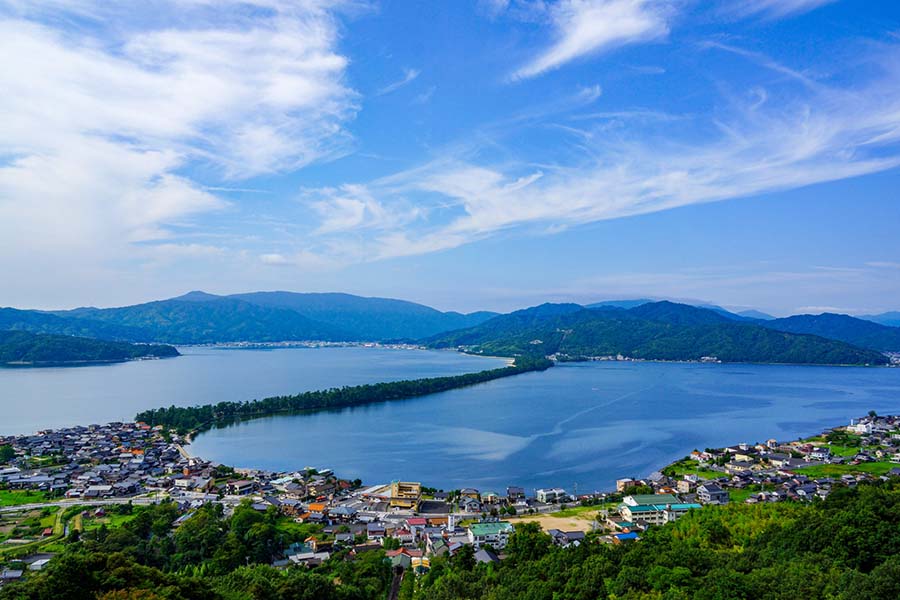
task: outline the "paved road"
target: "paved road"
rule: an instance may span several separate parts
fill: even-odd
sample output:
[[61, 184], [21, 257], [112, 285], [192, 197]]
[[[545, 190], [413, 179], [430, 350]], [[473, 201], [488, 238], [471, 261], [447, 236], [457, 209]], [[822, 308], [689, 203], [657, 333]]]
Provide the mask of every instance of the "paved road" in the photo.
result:
[[136, 505], [150, 505], [158, 502], [163, 498], [149, 497], [134, 497], [128, 498], [92, 499], [71, 499], [54, 502], [37, 503], [12, 506], [0, 507], [0, 513], [15, 512], [26, 510], [40, 509], [47, 507], [62, 507], [78, 505], [85, 505], [98, 506], [105, 505], [126, 504], [130, 502]]

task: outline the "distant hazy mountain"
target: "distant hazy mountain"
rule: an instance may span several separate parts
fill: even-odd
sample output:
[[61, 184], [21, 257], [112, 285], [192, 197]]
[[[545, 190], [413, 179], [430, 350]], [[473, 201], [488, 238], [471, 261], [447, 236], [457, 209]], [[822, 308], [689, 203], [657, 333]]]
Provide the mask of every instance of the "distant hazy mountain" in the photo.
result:
[[773, 316], [761, 311], [752, 309], [750, 310], [741, 311], [735, 314], [743, 317], [754, 320], [772, 320], [777, 318]]
[[136, 341], [159, 341], [178, 344], [185, 344], [250, 341], [320, 340], [343, 341], [354, 339], [351, 334], [330, 325], [314, 321], [291, 310], [261, 306], [235, 298], [221, 297], [193, 292], [183, 297], [118, 308], [101, 309], [95, 308], [82, 308], [54, 313], [61, 316], [125, 326], [142, 332]]
[[874, 315], [863, 315], [858, 317], [858, 318], [878, 323], [882, 325], [894, 327], [900, 327], [900, 312], [897, 311], [888, 312]]
[[178, 351], [173, 346], [133, 344], [59, 335], [39, 334], [23, 331], [0, 331], [0, 364], [57, 364], [95, 362], [114, 362], [140, 358], [154, 357], [158, 358], [179, 356]]
[[575, 305], [546, 305], [499, 316], [474, 327], [432, 337], [426, 342], [435, 347], [467, 346], [470, 351], [508, 356], [526, 354], [548, 355], [558, 353], [572, 357], [622, 355], [638, 358], [668, 360], [697, 360], [705, 356], [715, 356], [726, 362], [752, 362], [830, 364], [885, 364], [888, 360], [881, 353], [856, 347], [846, 343], [815, 336], [774, 331], [753, 323], [735, 322], [714, 311], [670, 302], [657, 302], [626, 309], [579, 310]]
[[63, 311], [45, 312], [0, 308], [0, 329], [19, 330], [91, 337], [100, 339], [183, 344], [249, 341], [321, 340], [328, 341], [369, 341], [414, 340], [446, 331], [473, 326], [493, 317], [497, 313], [481, 312], [466, 315], [454, 312], [442, 312], [420, 304], [399, 300], [362, 297], [338, 293], [306, 294], [283, 292], [262, 292], [222, 296], [195, 291], [176, 298], [117, 308], [102, 309], [89, 307]]
[[632, 316], [643, 319], [668, 323], [676, 325], [708, 325], [732, 322], [734, 319], [721, 313], [725, 309], [711, 308], [702, 308], [690, 305], [680, 304], [668, 301], [661, 301], [638, 306], [628, 311]]
[[654, 300], [648, 299], [632, 299], [630, 300], [610, 300], [592, 303], [585, 305], [585, 308], [592, 308], [611, 307], [627, 309], [633, 308], [640, 305], [654, 302]]
[[[736, 313], [717, 305], [707, 304], [699, 304], [677, 303], [684, 305], [693, 306], [713, 311], [734, 321], [749, 321], [774, 319], [771, 315], [755, 310], [749, 310]], [[614, 300], [598, 302], [586, 305], [584, 306], [588, 308], [613, 307], [629, 309], [648, 304], [653, 304], [660, 301], [647, 299], [634, 299], [630, 300]]]
[[884, 326], [873, 322], [841, 314], [824, 313], [819, 315], [801, 315], [761, 322], [762, 326], [769, 328], [792, 333], [812, 334], [831, 339], [843, 341], [854, 345], [875, 350], [886, 351], [900, 351], [900, 328]]
[[289, 309], [313, 320], [349, 333], [358, 340], [418, 339], [446, 331], [473, 326], [493, 317], [497, 313], [481, 312], [466, 315], [455, 312], [442, 312], [427, 306], [402, 300], [364, 297], [341, 293], [298, 293], [277, 291], [239, 294], [228, 296], [261, 306]]

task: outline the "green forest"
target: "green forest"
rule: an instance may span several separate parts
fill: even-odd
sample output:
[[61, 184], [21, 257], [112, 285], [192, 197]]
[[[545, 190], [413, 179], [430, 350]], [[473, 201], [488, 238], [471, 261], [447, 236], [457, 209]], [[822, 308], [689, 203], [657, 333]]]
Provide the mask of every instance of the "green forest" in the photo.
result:
[[0, 331], [0, 364], [57, 364], [91, 362], [112, 362], [151, 357], [161, 358], [179, 356], [178, 350], [172, 346], [135, 344], [61, 335], [39, 334], [22, 331]]
[[[688, 514], [676, 522], [647, 531], [639, 541], [618, 545], [603, 543], [593, 533], [581, 547], [559, 548], [533, 524], [519, 524], [500, 564], [477, 564], [470, 547], [449, 558], [433, 558], [428, 574], [403, 577], [399, 597], [404, 600], [486, 599], [491, 600], [739, 600], [900, 598], [900, 479], [838, 489], [822, 502], [708, 507]], [[69, 535], [64, 550], [43, 571], [0, 591], [0, 600], [99, 599], [347, 600], [385, 599], [393, 576], [381, 549], [352, 554], [343, 549], [316, 568], [290, 567], [279, 571], [267, 565], [289, 544], [307, 534], [286, 528], [273, 508], [262, 514], [244, 503], [228, 518], [217, 505], [205, 505], [175, 529], [178, 512], [173, 503], [146, 508], [120, 527]]]
[[762, 363], [884, 365], [889, 360], [880, 352], [817, 336], [777, 331], [756, 324], [735, 322], [711, 311], [672, 303], [657, 303], [628, 310], [583, 310], [573, 305], [546, 306], [501, 316], [475, 327], [436, 336], [427, 342], [434, 348], [465, 347], [469, 352], [508, 356], [557, 354], [576, 360], [590, 357], [623, 355], [632, 358], [652, 360], [698, 360], [705, 356], [714, 356], [725, 362], [757, 362]]
[[260, 400], [241, 402], [223, 402], [190, 407], [171, 406], [167, 408], [153, 409], [139, 413], [134, 420], [154, 426], [163, 425], [183, 432], [211, 427], [216, 424], [228, 423], [238, 420], [289, 412], [341, 408], [386, 401], [407, 399], [450, 390], [532, 371], [542, 371], [552, 366], [552, 362], [543, 358], [520, 358], [511, 366], [468, 374], [352, 386], [300, 393], [296, 395], [271, 397]]

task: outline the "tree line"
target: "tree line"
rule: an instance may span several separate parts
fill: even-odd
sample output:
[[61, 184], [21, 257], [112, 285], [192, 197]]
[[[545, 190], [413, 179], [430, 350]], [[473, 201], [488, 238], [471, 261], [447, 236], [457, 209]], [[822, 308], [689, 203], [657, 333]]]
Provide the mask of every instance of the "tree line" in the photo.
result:
[[543, 371], [554, 364], [545, 358], [518, 358], [512, 366], [460, 375], [396, 381], [311, 391], [289, 396], [276, 396], [258, 400], [238, 402], [231, 401], [188, 407], [172, 406], [144, 411], [135, 416], [135, 420], [153, 426], [160, 425], [176, 429], [183, 432], [208, 429], [214, 425], [228, 423], [238, 420], [293, 412], [351, 407], [372, 403], [413, 398], [473, 385], [501, 378], [532, 371]]

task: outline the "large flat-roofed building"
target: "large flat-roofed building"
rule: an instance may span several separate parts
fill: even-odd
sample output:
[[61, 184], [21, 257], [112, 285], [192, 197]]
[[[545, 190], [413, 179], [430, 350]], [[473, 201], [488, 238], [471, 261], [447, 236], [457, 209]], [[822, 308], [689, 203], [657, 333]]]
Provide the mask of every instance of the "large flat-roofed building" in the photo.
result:
[[623, 503], [619, 505], [619, 513], [626, 520], [632, 522], [641, 522], [654, 525], [659, 525], [676, 520], [690, 510], [702, 508], [700, 504], [692, 503], [683, 503], [675, 496], [671, 494], [649, 494], [628, 496], [623, 499]]
[[504, 521], [498, 521], [494, 522], [486, 522], [474, 523], [469, 526], [467, 532], [468, 541], [478, 550], [485, 544], [489, 544], [496, 550], [501, 550], [505, 548], [508, 542], [510, 536], [514, 531], [514, 527], [511, 523]]
[[394, 481], [391, 485], [391, 493], [390, 506], [394, 508], [413, 509], [417, 506], [421, 496], [421, 483], [415, 482], [410, 482]]

